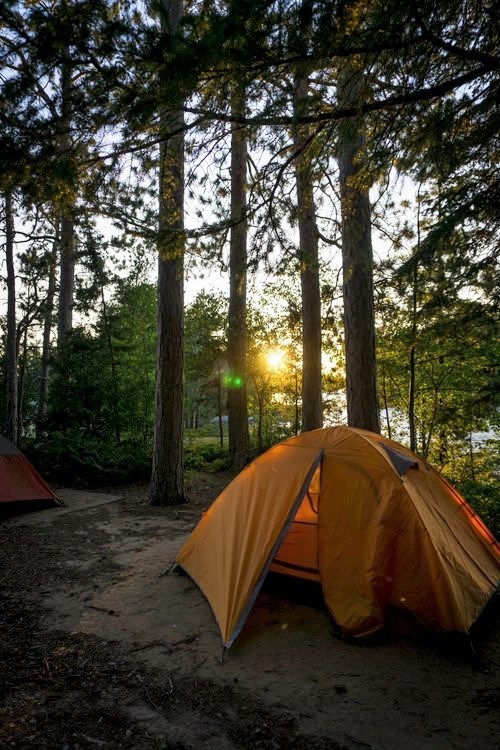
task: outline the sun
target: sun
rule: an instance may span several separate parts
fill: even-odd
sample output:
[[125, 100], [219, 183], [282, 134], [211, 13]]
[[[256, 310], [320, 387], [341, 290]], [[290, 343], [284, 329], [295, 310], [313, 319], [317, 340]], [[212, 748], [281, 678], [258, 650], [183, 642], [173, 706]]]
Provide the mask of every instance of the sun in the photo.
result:
[[271, 350], [266, 353], [266, 360], [269, 368], [273, 370], [281, 369], [284, 365], [285, 361], [285, 354], [282, 350], [276, 349], [275, 350]]

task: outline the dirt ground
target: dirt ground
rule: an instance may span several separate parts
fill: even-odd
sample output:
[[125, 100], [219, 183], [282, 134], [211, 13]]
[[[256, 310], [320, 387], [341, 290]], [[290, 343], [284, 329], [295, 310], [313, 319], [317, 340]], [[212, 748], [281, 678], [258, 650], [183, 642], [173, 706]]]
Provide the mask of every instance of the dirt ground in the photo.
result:
[[148, 507], [146, 486], [107, 489], [94, 493], [60, 490], [67, 507], [0, 521], [0, 748], [56, 748], [64, 750], [127, 748], [177, 750], [212, 748], [219, 750], [384, 749], [479, 750], [497, 746], [500, 735], [500, 608], [495, 600], [474, 633], [475, 656], [464, 642], [431, 640], [409, 633], [364, 646], [347, 643], [334, 637], [319, 592], [270, 579], [257, 600], [242, 634], [220, 664], [220, 636], [208, 604], [188, 576], [167, 573], [186, 536], [229, 478], [223, 475], [190, 474], [189, 479], [190, 504], [168, 509]]

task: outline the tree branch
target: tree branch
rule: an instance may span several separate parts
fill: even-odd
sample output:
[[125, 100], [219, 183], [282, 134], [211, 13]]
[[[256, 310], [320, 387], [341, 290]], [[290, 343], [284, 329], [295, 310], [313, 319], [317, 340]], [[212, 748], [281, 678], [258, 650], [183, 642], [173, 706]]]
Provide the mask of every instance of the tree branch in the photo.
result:
[[438, 47], [464, 60], [481, 63], [491, 68], [492, 70], [500, 68], [500, 57], [488, 54], [476, 49], [465, 49], [446, 41], [437, 35], [427, 26], [418, 9], [416, 1], [412, 0], [411, 5], [414, 17], [421, 30], [423, 38]]
[[293, 124], [316, 124], [341, 120], [364, 115], [369, 113], [432, 100], [438, 98], [483, 76], [494, 71], [497, 66], [485, 65], [451, 79], [429, 87], [417, 89], [393, 96], [363, 104], [357, 107], [332, 108], [316, 114], [299, 116], [299, 117], [288, 116], [264, 117], [260, 116], [248, 117], [235, 117], [225, 113], [194, 107], [185, 107], [184, 111], [204, 118], [236, 123], [247, 126], [257, 126], [270, 125], [289, 126]]

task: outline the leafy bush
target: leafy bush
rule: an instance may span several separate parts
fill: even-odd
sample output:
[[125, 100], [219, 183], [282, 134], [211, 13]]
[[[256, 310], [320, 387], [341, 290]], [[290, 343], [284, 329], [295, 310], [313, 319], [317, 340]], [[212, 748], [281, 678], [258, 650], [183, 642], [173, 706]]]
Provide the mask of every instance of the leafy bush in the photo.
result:
[[110, 440], [73, 431], [53, 431], [42, 441], [28, 443], [25, 447], [26, 454], [38, 469], [50, 482], [87, 487], [109, 484], [122, 484], [149, 479], [151, 470], [151, 447], [141, 442], [129, 441], [118, 444]]
[[496, 439], [491, 439], [476, 447], [472, 453], [462, 446], [462, 450], [456, 450], [445, 475], [478, 514], [497, 539], [500, 535], [500, 469], [498, 460], [500, 445], [500, 441]]
[[496, 487], [491, 485], [472, 480], [466, 480], [456, 484], [456, 487], [471, 506], [478, 514], [495, 537], [500, 539], [500, 496], [498, 483]]
[[231, 463], [226, 449], [221, 447], [220, 444], [213, 442], [204, 442], [198, 443], [194, 441], [190, 441], [186, 447], [184, 457], [184, 465], [186, 469], [214, 472], [221, 471], [229, 468]]

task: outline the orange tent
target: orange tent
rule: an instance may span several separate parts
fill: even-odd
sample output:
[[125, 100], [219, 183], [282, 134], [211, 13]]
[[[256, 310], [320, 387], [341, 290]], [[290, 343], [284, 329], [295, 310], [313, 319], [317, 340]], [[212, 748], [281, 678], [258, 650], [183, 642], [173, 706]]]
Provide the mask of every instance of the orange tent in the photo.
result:
[[55, 495], [26, 457], [7, 439], [0, 435], [0, 516], [10, 515], [60, 505]]
[[492, 535], [467, 503], [431, 466], [401, 445], [376, 434], [346, 426], [307, 432], [276, 445], [243, 470], [226, 488], [202, 518], [175, 559], [204, 592], [219, 626], [224, 646], [229, 648], [243, 627], [268, 570], [321, 582], [325, 603], [346, 637], [370, 637], [385, 626], [390, 609], [401, 610], [429, 630], [468, 632], [500, 582], [500, 549]]

